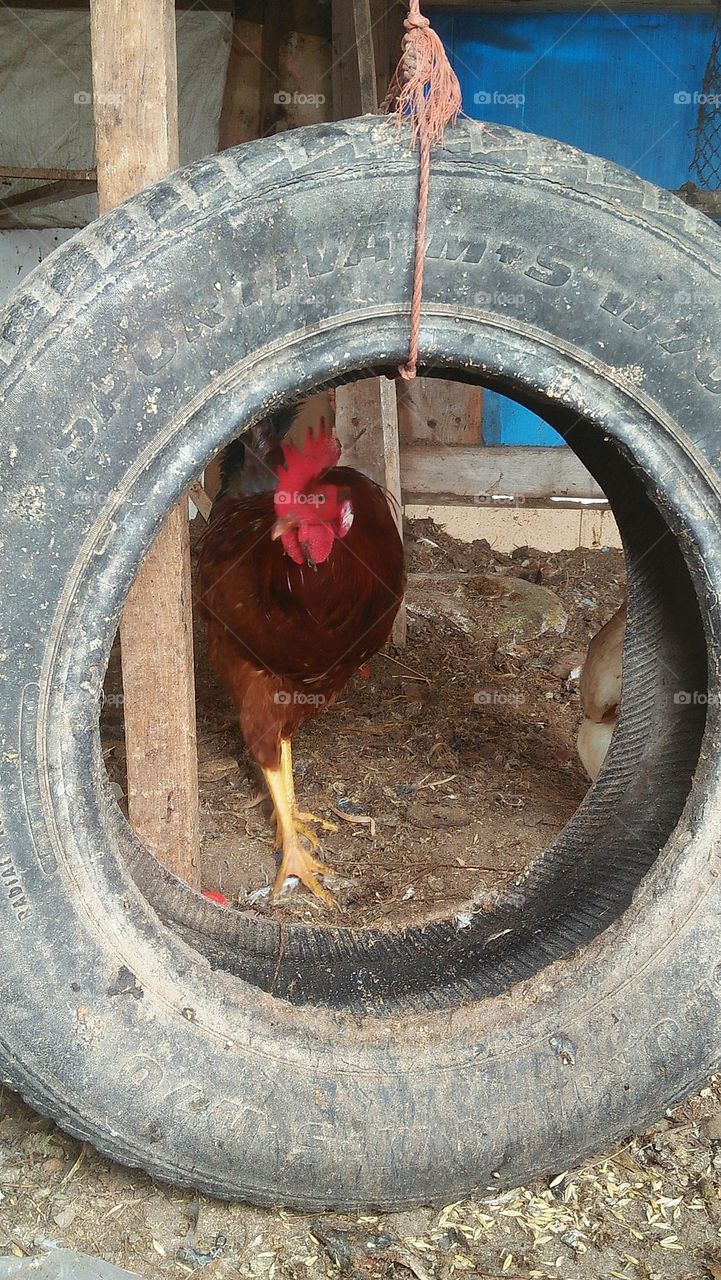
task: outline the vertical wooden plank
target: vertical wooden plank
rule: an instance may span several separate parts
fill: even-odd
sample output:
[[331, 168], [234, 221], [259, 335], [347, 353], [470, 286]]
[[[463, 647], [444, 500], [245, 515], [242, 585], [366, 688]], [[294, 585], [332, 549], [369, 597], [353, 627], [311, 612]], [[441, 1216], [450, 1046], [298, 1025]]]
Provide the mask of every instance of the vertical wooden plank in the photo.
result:
[[[395, 384], [384, 378], [374, 378], [336, 388], [336, 429], [344, 449], [344, 460], [367, 473], [388, 492], [395, 507], [396, 518], [402, 537], [402, 513], [400, 494], [400, 459]], [[375, 50], [373, 39], [370, 0], [333, 0], [334, 114], [336, 118], [374, 111], [378, 108]], [[402, 605], [394, 625], [393, 640], [398, 646], [406, 643], [406, 613]]]
[[357, 55], [356, 59], [359, 77], [359, 100], [361, 114], [368, 114], [377, 110], [378, 106], [375, 53], [373, 38], [370, 0], [352, 0], [353, 8], [354, 31], [353, 31]]
[[453, 445], [482, 445], [483, 388], [450, 380], [433, 378], [417, 378], [411, 382], [398, 384], [398, 412], [401, 444], [430, 443]]
[[[342, 446], [341, 463], [353, 467], [367, 475], [387, 491], [401, 537], [403, 533], [400, 463], [398, 440], [398, 419], [395, 382], [383, 377], [362, 380], [351, 385], [338, 387], [335, 394], [335, 429]], [[396, 645], [403, 646], [406, 641], [406, 610], [402, 605], [395, 622], [392, 639]]]
[[[258, 92], [259, 66], [257, 58], [253, 56], [253, 49], [260, 47], [260, 25], [252, 26], [239, 12], [244, 6], [236, 0], [230, 24], [230, 45], [218, 131], [218, 149], [223, 150], [248, 140], [252, 132], [248, 127], [247, 121], [249, 97], [255, 107]], [[255, 126], [255, 111], [253, 111], [253, 126]]]
[[406, 0], [397, 0], [389, 4], [389, 0], [370, 0], [373, 39], [375, 54], [377, 90], [377, 100], [380, 104], [385, 99], [391, 79], [401, 55], [401, 44], [404, 33], [403, 21], [407, 13]]
[[355, 45], [352, 0], [332, 0], [332, 77], [333, 115], [335, 119], [346, 119], [358, 114], [360, 107], [360, 88], [357, 61], [355, 57]]
[[[172, 512], [149, 553], [127, 601], [121, 625], [121, 637], [130, 820], [140, 838], [177, 875], [195, 886], [199, 886], [197, 753], [193, 661], [190, 563], [187, 506], [185, 500]], [[115, 0], [91, 0], [91, 36], [99, 202], [102, 212], [178, 167], [177, 75], [174, 0], [126, 0], [122, 6]]]
[[263, 24], [261, 48], [261, 67], [259, 117], [259, 137], [265, 136], [273, 131], [280, 114], [276, 96], [282, 87], [280, 83], [280, 51], [282, 19], [284, 8], [283, 0], [265, 0], [263, 8]]

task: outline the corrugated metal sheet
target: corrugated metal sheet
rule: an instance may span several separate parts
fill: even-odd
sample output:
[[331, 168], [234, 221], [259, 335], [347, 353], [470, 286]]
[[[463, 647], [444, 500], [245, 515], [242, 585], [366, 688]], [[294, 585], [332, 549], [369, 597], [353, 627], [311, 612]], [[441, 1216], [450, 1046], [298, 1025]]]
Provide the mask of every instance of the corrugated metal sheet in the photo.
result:
[[[605, 5], [588, 10], [522, 14], [512, 12], [435, 12], [432, 22], [446, 46], [462, 86], [464, 110], [470, 116], [550, 136], [622, 164], [658, 185], [675, 189], [690, 180], [698, 182], [698, 126], [714, 139], [717, 119], [721, 122], [721, 101], [704, 101], [712, 88], [707, 71], [714, 44], [715, 20], [712, 13], [648, 11], [615, 13]], [[558, 436], [544, 422], [506, 398], [487, 392], [483, 435], [488, 443], [527, 444], [561, 443]]]

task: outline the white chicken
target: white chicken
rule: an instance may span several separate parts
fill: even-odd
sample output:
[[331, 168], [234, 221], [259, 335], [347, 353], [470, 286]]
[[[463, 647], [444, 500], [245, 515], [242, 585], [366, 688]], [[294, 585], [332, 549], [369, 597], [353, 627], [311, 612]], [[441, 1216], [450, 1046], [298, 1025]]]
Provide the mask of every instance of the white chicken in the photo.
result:
[[622, 675], [622, 654], [626, 623], [626, 600], [590, 642], [586, 660], [580, 678], [580, 694], [584, 715], [577, 739], [577, 749], [582, 762], [592, 781], [597, 779], [606, 756], [616, 724], [621, 693]]

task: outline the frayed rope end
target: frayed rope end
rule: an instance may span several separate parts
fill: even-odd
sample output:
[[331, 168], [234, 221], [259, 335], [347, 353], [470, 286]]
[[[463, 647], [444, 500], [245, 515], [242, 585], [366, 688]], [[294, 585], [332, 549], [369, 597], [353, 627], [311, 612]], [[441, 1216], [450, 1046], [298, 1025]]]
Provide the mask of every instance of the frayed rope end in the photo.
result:
[[431, 28], [428, 19], [421, 15], [416, 2], [405, 21], [406, 33], [403, 40], [403, 53], [393, 78], [385, 106], [395, 114], [399, 126], [410, 123], [412, 134], [412, 146], [416, 146], [421, 138], [431, 147], [442, 142], [446, 127], [455, 123], [461, 108], [462, 97], [458, 80], [451, 66], [441, 40]]

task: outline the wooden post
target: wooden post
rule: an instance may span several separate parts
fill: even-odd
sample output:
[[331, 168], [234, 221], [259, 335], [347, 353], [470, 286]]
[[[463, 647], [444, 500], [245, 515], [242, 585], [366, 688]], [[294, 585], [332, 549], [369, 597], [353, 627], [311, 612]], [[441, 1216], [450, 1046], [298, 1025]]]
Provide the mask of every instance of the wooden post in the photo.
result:
[[378, 110], [378, 96], [376, 76], [376, 64], [373, 37], [370, 0], [353, 0], [353, 17], [354, 37], [357, 53], [357, 64], [358, 68], [360, 109], [362, 114], [371, 113]]
[[[344, 449], [342, 460], [367, 473], [387, 490], [391, 498], [402, 538], [402, 517], [398, 420], [395, 384], [384, 377], [371, 379], [336, 388], [336, 431]], [[333, 0], [334, 114], [337, 118], [376, 111], [378, 107], [376, 68], [370, 0]], [[392, 638], [396, 645], [403, 646], [406, 641], [406, 611], [402, 604], [395, 621]]]
[[276, 97], [277, 93], [282, 87], [280, 83], [280, 55], [281, 29], [284, 7], [283, 0], [265, 0], [263, 8], [263, 22], [261, 48], [261, 66], [259, 116], [259, 136], [263, 137], [273, 132], [280, 113]]
[[[129, 815], [136, 833], [172, 872], [199, 888], [197, 751], [193, 665], [191, 584], [187, 500], [172, 512], [150, 551], [126, 602], [121, 630]], [[91, 0], [91, 37], [98, 190], [102, 212], [178, 167], [177, 79], [174, 0]]]
[[239, 0], [235, 0], [231, 20], [230, 33], [230, 45], [218, 131], [218, 150], [222, 150], [248, 140], [250, 135], [244, 127], [243, 115], [250, 76], [249, 64], [255, 60], [247, 44], [247, 25], [241, 14]]

